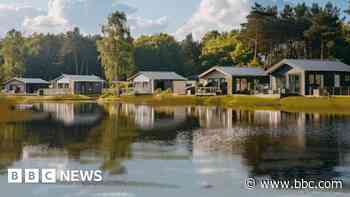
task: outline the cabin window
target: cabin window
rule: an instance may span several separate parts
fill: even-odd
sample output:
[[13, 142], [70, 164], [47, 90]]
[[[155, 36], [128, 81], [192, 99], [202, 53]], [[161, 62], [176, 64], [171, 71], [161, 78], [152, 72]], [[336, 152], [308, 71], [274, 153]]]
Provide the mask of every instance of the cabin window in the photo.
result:
[[69, 84], [65, 84], [64, 86], [67, 90], [69, 88]]
[[316, 76], [315, 80], [317, 85], [321, 85], [322, 79], [323, 76], [321, 75], [316, 75]]
[[350, 82], [350, 75], [348, 74], [346, 75], [345, 76], [345, 80], [346, 82]]
[[147, 88], [148, 86], [148, 82], [143, 82], [142, 85], [143, 88]]
[[310, 74], [309, 77], [309, 83], [311, 84], [315, 84], [315, 76], [312, 74]]
[[309, 77], [309, 81], [310, 85], [318, 85], [323, 86], [324, 80], [324, 76], [321, 74], [310, 74]]

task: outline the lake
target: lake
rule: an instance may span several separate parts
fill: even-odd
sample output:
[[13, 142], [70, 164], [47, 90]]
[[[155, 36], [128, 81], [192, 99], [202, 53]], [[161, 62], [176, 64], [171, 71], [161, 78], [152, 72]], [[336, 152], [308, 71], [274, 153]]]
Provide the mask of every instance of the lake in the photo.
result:
[[[350, 116], [334, 114], [330, 115], [314, 113], [294, 113], [278, 111], [249, 111], [226, 108], [201, 106], [167, 107], [155, 107], [147, 105], [112, 103], [101, 104], [86, 102], [60, 103], [48, 102], [14, 108], [17, 117], [0, 124], [0, 195], [15, 197], [96, 197], [128, 197], [199, 196], [203, 197], [252, 196], [350, 196]], [[8, 168], [41, 168], [68, 169], [99, 169], [103, 171], [104, 182], [99, 184], [10, 184], [6, 181]], [[268, 190], [264, 189], [248, 190], [244, 183], [249, 176], [257, 179], [288, 180], [298, 179], [313, 180], [328, 180], [335, 179], [343, 181], [343, 189], [331, 190]]]

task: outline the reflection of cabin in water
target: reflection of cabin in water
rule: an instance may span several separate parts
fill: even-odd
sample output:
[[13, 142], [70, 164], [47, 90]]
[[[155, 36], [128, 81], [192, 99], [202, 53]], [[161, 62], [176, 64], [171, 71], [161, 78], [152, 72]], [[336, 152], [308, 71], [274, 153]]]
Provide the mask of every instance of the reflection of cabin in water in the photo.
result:
[[135, 94], [154, 94], [156, 90], [160, 90], [162, 91], [170, 89], [174, 94], [186, 94], [186, 81], [187, 79], [181, 76], [174, 72], [139, 72], [128, 79], [128, 81], [132, 82]]
[[[203, 73], [199, 77], [200, 81], [206, 83], [209, 89], [215, 89], [214, 95], [219, 94], [229, 95], [236, 94], [255, 94], [259, 91], [261, 92], [268, 83], [269, 82], [268, 77], [265, 72], [262, 68], [244, 67], [240, 67], [214, 67]], [[206, 88], [199, 88], [197, 94], [199, 95], [203, 93], [205, 96], [205, 93], [200, 91], [203, 89], [204, 92]]]
[[125, 104], [123, 107], [123, 111], [128, 115], [132, 114], [135, 118], [135, 122], [139, 128], [144, 129], [155, 129], [175, 127], [182, 124], [186, 119], [186, 109], [183, 107], [156, 107], [144, 105]]
[[270, 76], [271, 89], [276, 93], [300, 95], [304, 96], [307, 95], [319, 95], [323, 94], [338, 95], [350, 95], [350, 66], [337, 61], [306, 60], [285, 59], [272, 67], [267, 71]]
[[5, 83], [5, 92], [11, 94], [36, 94], [39, 89], [48, 88], [49, 86], [49, 82], [39, 78], [12, 78], [12, 79], [6, 82]]
[[97, 123], [96, 122], [102, 117], [102, 111], [98, 111], [96, 105], [91, 103], [92, 104], [82, 104], [82, 105], [71, 103], [44, 103], [40, 104], [36, 104], [38, 105], [36, 107], [40, 109], [44, 112], [49, 112], [55, 120], [62, 122], [66, 125], [70, 126], [71, 125], [82, 125], [87, 124], [85, 125]]
[[97, 76], [93, 75], [70, 75], [64, 74], [57, 78], [52, 81], [53, 90], [67, 94], [88, 95], [94, 95], [101, 94], [103, 88], [104, 80]]

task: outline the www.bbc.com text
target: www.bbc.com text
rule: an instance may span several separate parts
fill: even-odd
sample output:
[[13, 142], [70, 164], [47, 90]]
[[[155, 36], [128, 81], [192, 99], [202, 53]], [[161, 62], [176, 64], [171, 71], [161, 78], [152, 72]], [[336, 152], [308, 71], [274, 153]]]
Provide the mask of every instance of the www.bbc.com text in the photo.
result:
[[296, 179], [289, 181], [291, 180], [279, 180], [265, 179], [259, 180], [252, 178], [247, 178], [245, 184], [246, 188], [251, 190], [258, 189], [268, 189], [275, 190], [292, 189], [325, 190], [339, 190], [343, 188], [343, 181], [339, 180], [317, 180], [319, 181], [312, 180]]

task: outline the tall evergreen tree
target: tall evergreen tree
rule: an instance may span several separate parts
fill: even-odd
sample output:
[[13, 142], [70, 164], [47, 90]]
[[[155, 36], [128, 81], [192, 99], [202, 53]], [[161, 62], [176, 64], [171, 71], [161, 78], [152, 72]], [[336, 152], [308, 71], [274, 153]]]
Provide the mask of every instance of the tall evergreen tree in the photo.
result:
[[333, 48], [335, 39], [340, 35], [341, 29], [341, 22], [339, 17], [340, 15], [340, 9], [336, 7], [333, 4], [329, 3], [323, 8], [319, 7], [318, 4], [313, 4], [311, 11], [312, 16], [311, 19], [312, 24], [310, 28], [304, 33], [308, 40], [312, 41], [317, 48], [320, 48], [319, 55], [320, 59], [323, 59], [327, 57], [327, 49]]
[[196, 41], [194, 41], [192, 34], [190, 34], [186, 36], [186, 38], [181, 43], [181, 49], [183, 53], [184, 57], [184, 67], [182, 72], [185, 73], [186, 73], [187, 76], [193, 75], [202, 71], [200, 67], [200, 58], [199, 58], [201, 53], [200, 44]]

